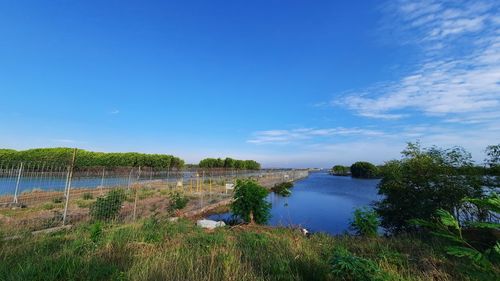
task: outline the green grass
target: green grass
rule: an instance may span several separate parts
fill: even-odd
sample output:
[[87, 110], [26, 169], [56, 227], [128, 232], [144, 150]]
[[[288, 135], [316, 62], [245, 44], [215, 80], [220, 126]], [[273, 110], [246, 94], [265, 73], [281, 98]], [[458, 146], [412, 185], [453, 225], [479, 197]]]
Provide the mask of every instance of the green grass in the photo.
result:
[[353, 280], [338, 274], [338, 269], [334, 274], [332, 263], [334, 252], [341, 248], [344, 252], [343, 261], [369, 261], [370, 265], [380, 271], [381, 280], [494, 280], [493, 273], [481, 276], [470, 264], [444, 255], [436, 241], [409, 236], [389, 238], [365, 238], [345, 236], [334, 237], [318, 233], [307, 239], [297, 231], [287, 229], [250, 226], [218, 229], [209, 233], [197, 227], [190, 221], [167, 222], [161, 219], [150, 218], [133, 224], [109, 224], [97, 222], [93, 224], [83, 224], [69, 231], [38, 236], [26, 236], [20, 240], [0, 242], [0, 280], [282, 280]]

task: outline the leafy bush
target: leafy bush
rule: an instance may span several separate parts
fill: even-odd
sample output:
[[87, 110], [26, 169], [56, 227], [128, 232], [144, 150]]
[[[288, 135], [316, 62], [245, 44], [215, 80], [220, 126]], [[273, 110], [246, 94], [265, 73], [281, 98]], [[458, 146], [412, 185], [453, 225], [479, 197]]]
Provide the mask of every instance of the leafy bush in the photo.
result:
[[101, 222], [99, 221], [97, 221], [90, 225], [89, 231], [90, 235], [90, 239], [95, 243], [97, 243], [101, 238], [103, 234], [103, 227]]
[[335, 250], [332, 259], [329, 261], [332, 267], [332, 271], [333, 275], [341, 280], [350, 281], [365, 281], [388, 280], [384, 276], [384, 274], [377, 264], [371, 260], [355, 256], [346, 249], [340, 247]]
[[379, 176], [379, 172], [377, 167], [374, 165], [368, 162], [357, 162], [352, 165], [351, 165], [350, 169], [352, 177], [357, 178], [375, 178]]
[[355, 210], [353, 219], [350, 224], [351, 229], [355, 231], [357, 235], [371, 237], [377, 236], [378, 230], [379, 224], [380, 226], [379, 218], [376, 212], [373, 210], [365, 208], [361, 208]]
[[284, 182], [282, 183], [281, 183], [274, 185], [271, 189], [273, 192], [281, 196], [287, 197], [291, 195], [290, 187], [291, 188], [293, 187], [293, 183], [289, 182]]
[[90, 208], [90, 213], [91, 217], [95, 220], [107, 220], [115, 218], [118, 214], [124, 201], [126, 197], [125, 192], [121, 189], [112, 189], [106, 196], [97, 198], [96, 202], [93, 203]]
[[83, 194], [82, 198], [85, 200], [89, 200], [93, 199], [93, 197], [92, 193], [88, 192], [87, 192]]
[[455, 148], [444, 150], [436, 148], [422, 149], [419, 144], [409, 143], [406, 149], [402, 152], [404, 159], [390, 161], [385, 164], [383, 170], [383, 177], [379, 185], [379, 193], [385, 197], [377, 205], [376, 209], [382, 219], [382, 226], [393, 232], [400, 232], [414, 229], [414, 225], [408, 224], [409, 219], [421, 219], [430, 220], [438, 209], [442, 209], [452, 212], [458, 212], [462, 204], [462, 199], [466, 197], [478, 198], [482, 196], [483, 190], [481, 186], [481, 176], [476, 174], [472, 163], [470, 154], [460, 148]]
[[[435, 218], [432, 220], [415, 219], [410, 221], [416, 225], [425, 227], [430, 229], [432, 234], [445, 239], [449, 244], [445, 247], [447, 254], [462, 258], [467, 258], [478, 267], [487, 270], [493, 269], [492, 264], [500, 259], [500, 242], [498, 239], [491, 245], [487, 249], [483, 250], [475, 245], [474, 241], [467, 239], [463, 234], [464, 230], [460, 225], [459, 221], [449, 212], [442, 209], [437, 209]], [[479, 207], [487, 209], [498, 214], [500, 210], [500, 196], [497, 194], [493, 194], [484, 199], [465, 199], [464, 201], [474, 204]], [[493, 231], [500, 229], [500, 223], [496, 222], [473, 222], [466, 225], [469, 227], [484, 229], [490, 229]]]
[[173, 192], [169, 197], [170, 201], [169, 210], [171, 212], [182, 209], [186, 207], [189, 200], [189, 199], [180, 193], [178, 192]]
[[266, 201], [266, 197], [269, 193], [267, 189], [261, 186], [257, 182], [250, 180], [238, 180], [235, 187], [234, 200], [231, 206], [232, 213], [246, 222], [255, 222], [259, 224], [263, 224], [267, 222], [270, 216], [270, 212], [271, 204]]
[[62, 203], [64, 198], [62, 197], [55, 197], [57, 198], [53, 198], [52, 201], [53, 203], [58, 204]]

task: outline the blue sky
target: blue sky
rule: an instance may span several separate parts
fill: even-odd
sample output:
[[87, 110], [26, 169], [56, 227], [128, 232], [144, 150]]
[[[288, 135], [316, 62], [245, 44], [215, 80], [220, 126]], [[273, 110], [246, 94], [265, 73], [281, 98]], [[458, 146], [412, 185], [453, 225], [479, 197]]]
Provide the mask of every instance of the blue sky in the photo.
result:
[[0, 2], [0, 147], [20, 149], [65, 146], [101, 151], [131, 151], [174, 154], [194, 163], [205, 157], [232, 157], [258, 160], [268, 167], [326, 167], [366, 160], [378, 163], [398, 157], [406, 142], [420, 140], [424, 146], [464, 146], [480, 162], [486, 145], [500, 143], [500, 3], [493, 1], [299, 1], [5, 1]]

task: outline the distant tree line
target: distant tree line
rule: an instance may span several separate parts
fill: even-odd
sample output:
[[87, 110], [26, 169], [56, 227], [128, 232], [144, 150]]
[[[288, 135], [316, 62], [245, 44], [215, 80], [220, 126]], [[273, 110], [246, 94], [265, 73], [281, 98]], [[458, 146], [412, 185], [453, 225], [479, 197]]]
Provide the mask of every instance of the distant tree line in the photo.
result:
[[350, 167], [341, 165], [334, 165], [331, 170], [331, 174], [341, 176], [346, 176], [350, 174]]
[[216, 158], [207, 158], [202, 160], [201, 160], [199, 164], [199, 168], [226, 168], [230, 169], [249, 170], [258, 170], [262, 167], [259, 163], [253, 160], [240, 160], [229, 158], [222, 159], [220, 158], [214, 159]]
[[[131, 153], [113, 153], [95, 152], [78, 149], [75, 161], [75, 167], [91, 167], [95, 166], [106, 167], [148, 167], [165, 169], [170, 168], [178, 169], [183, 168], [185, 162], [181, 159], [171, 155], [157, 154], [148, 154], [129, 152]], [[0, 149], [0, 162], [46, 162], [62, 164], [70, 164], [74, 149], [70, 148], [39, 148], [37, 149], [31, 149], [22, 151], [18, 151], [10, 149]]]

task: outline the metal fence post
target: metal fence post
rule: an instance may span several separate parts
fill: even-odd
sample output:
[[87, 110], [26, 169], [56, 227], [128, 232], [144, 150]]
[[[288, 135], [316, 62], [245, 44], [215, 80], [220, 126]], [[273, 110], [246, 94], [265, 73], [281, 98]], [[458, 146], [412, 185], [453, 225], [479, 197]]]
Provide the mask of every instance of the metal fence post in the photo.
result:
[[70, 191], [71, 187], [73, 173], [74, 165], [76, 157], [77, 149], [75, 148], [73, 152], [73, 154], [72, 161], [70, 166], [69, 173], [67, 189], [66, 194], [66, 198], [63, 216], [63, 221], [62, 225], [64, 226], [66, 222], [67, 212], [68, 208]]
[[129, 174], [128, 180], [128, 184], [127, 189], [130, 189], [131, 184], [131, 180], [133, 169], [133, 167], [132, 167]]
[[21, 162], [20, 165], [18, 172], [17, 180], [16, 185], [14, 197], [14, 203], [17, 204], [18, 202], [18, 194], [20, 182], [23, 168], [23, 162]]

